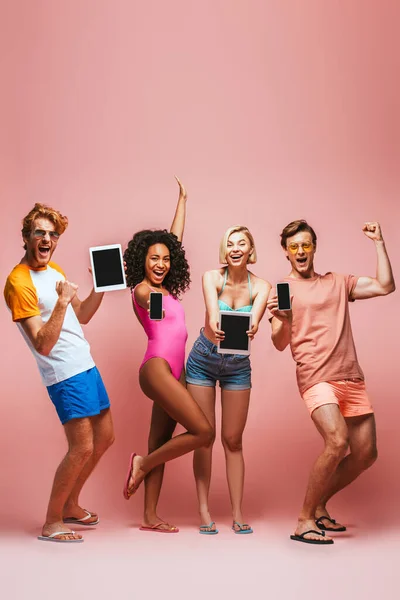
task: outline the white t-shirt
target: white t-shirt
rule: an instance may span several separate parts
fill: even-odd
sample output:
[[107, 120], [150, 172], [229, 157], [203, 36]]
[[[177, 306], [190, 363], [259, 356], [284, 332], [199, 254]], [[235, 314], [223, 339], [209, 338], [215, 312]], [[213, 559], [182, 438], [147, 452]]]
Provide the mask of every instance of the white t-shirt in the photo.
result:
[[43, 322], [47, 322], [51, 315], [58, 298], [56, 290], [56, 283], [61, 280], [65, 280], [66, 276], [60, 267], [53, 262], [49, 262], [46, 268], [35, 269], [23, 264], [18, 264], [8, 276], [4, 290], [4, 294], [7, 305], [24, 338], [36, 359], [43, 382], [47, 387], [92, 368], [95, 364], [90, 353], [90, 347], [84, 336], [82, 329], [71, 303], [67, 308], [59, 339], [47, 357], [37, 353], [18, 320], [40, 315]]

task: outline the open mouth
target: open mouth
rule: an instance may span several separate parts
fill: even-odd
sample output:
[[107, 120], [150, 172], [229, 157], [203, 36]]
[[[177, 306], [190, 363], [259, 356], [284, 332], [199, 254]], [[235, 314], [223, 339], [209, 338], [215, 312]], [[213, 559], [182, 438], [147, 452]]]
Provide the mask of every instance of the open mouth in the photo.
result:
[[165, 274], [165, 272], [163, 271], [155, 271], [157, 270], [153, 271], [153, 274], [158, 278], [162, 278]]
[[230, 255], [231, 260], [234, 262], [238, 262], [242, 259], [243, 255]]
[[305, 265], [307, 261], [307, 257], [300, 257], [302, 258], [297, 258], [296, 260], [297, 264], [301, 265]]
[[41, 257], [46, 257], [49, 255], [50, 251], [50, 247], [46, 246], [39, 246], [38, 250]]

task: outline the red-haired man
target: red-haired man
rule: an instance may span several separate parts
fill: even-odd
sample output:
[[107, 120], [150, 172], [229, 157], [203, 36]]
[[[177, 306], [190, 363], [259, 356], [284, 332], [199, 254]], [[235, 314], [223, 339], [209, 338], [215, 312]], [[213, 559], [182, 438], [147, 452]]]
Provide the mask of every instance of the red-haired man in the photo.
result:
[[103, 454], [112, 443], [114, 438], [109, 399], [99, 373], [90, 354], [90, 348], [83, 334], [81, 324], [88, 323], [99, 307], [104, 294], [92, 291], [84, 301], [79, 300], [76, 285], [68, 281], [62, 269], [51, 260], [59, 239], [68, 225], [68, 219], [52, 208], [37, 203], [23, 220], [22, 235], [24, 243], [25, 255], [8, 276], [4, 291], [5, 299], [13, 318], [36, 359], [43, 382], [56, 409], [66, 434], [69, 450], [58, 467], [55, 475], [45, 522], [40, 540], [60, 542], [82, 542], [83, 538], [66, 527], [65, 523], [93, 526], [99, 522], [98, 516], [82, 508], [79, 504], [79, 495], [84, 484]]

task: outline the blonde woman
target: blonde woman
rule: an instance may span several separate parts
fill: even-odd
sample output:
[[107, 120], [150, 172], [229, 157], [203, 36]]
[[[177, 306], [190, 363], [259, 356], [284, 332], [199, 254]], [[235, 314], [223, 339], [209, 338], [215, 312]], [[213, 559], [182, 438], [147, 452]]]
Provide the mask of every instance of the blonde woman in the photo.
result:
[[[271, 285], [248, 270], [248, 265], [256, 263], [257, 257], [253, 236], [247, 228], [239, 225], [229, 228], [222, 239], [220, 247], [220, 263], [224, 265], [221, 269], [207, 271], [203, 277], [203, 290], [206, 307], [206, 322], [188, 357], [186, 374], [187, 388], [207, 417], [213, 428], [215, 437], [215, 413], [216, 381], [221, 386], [222, 420], [221, 438], [225, 453], [227, 478], [232, 508], [233, 521], [232, 530], [237, 534], [248, 534], [253, 532], [251, 526], [244, 522], [242, 511], [242, 502], [244, 482], [244, 464], [242, 448], [242, 437], [247, 418], [251, 386], [251, 369], [249, 356], [233, 354], [218, 354], [217, 349], [217, 342], [224, 339], [224, 333], [219, 327], [219, 310], [228, 310], [252, 313], [252, 327], [248, 334], [249, 338], [253, 339], [258, 330], [259, 324], [264, 314]], [[194, 453], [194, 469], [201, 522], [199, 533], [211, 535], [219, 533], [211, 517], [208, 502], [211, 473], [213, 443], [207, 447], [197, 449]]]

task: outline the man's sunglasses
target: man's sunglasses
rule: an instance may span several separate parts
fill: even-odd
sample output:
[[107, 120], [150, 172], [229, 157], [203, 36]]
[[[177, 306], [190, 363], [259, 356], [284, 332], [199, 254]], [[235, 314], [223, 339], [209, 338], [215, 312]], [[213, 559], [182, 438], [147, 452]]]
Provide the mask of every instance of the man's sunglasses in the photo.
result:
[[46, 235], [48, 233], [51, 240], [55, 241], [59, 241], [58, 240], [61, 234], [55, 231], [52, 231], [40, 229], [35, 229], [33, 232], [33, 236], [37, 239], [43, 239]]

